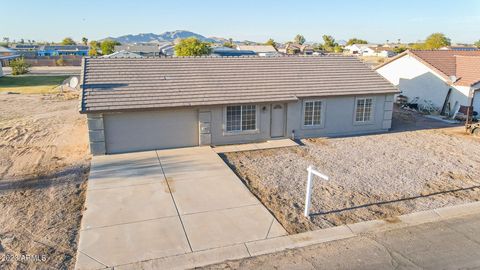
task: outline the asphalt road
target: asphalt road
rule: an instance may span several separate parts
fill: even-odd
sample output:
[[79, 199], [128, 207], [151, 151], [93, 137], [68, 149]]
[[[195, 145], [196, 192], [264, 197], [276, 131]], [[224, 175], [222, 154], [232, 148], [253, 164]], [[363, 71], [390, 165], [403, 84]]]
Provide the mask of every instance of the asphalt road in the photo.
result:
[[210, 266], [204, 269], [480, 269], [480, 214], [457, 218], [384, 232], [368, 234], [344, 240], [321, 244], [304, 248], [294, 249], [272, 254]]

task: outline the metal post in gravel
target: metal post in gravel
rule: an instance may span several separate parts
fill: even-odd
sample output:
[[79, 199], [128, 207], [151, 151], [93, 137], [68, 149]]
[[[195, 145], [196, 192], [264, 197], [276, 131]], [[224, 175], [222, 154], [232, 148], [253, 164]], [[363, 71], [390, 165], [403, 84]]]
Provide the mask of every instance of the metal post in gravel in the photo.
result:
[[328, 176], [325, 175], [319, 172], [311, 165], [307, 168], [307, 170], [308, 174], [307, 179], [306, 198], [305, 203], [304, 217], [308, 217], [310, 216], [309, 212], [311, 203], [312, 183], [313, 175], [317, 175], [325, 180], [329, 180]]

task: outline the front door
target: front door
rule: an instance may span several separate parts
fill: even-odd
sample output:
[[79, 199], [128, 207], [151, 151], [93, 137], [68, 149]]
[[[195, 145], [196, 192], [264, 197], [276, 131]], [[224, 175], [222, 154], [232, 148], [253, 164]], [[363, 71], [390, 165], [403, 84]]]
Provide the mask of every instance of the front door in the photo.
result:
[[272, 105], [271, 116], [271, 137], [284, 137], [285, 135], [285, 105], [283, 104], [274, 104]]

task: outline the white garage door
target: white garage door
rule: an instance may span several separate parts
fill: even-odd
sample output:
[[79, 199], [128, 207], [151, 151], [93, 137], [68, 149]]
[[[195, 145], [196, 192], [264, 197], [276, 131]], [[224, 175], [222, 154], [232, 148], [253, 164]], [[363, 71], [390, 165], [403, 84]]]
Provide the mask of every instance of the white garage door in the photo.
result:
[[167, 111], [106, 114], [104, 116], [104, 127], [107, 153], [117, 153], [181, 147], [198, 146], [198, 115], [197, 110], [168, 110]]

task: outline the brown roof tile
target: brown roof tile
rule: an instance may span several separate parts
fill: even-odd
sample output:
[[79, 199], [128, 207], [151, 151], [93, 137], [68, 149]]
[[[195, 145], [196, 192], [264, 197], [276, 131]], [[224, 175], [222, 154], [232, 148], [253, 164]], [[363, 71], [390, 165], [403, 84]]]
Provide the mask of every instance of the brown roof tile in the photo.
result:
[[458, 79], [455, 84], [463, 86], [471, 86], [475, 84], [480, 82], [480, 56], [456, 56], [456, 75]]

